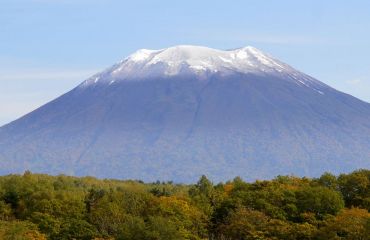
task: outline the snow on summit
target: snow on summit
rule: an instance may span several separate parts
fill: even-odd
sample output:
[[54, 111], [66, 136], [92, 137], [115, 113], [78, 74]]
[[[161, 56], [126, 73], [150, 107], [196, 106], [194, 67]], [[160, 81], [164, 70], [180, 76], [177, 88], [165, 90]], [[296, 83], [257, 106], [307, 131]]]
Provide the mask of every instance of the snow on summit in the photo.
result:
[[[102, 73], [111, 75], [111, 77], [120, 79], [133, 78], [144, 78], [150, 76], [170, 76], [182, 73], [191, 73], [200, 74], [204, 73], [227, 72], [231, 71], [245, 73], [255, 73], [292, 71], [292, 68], [257, 49], [249, 46], [242, 48], [231, 50], [219, 50], [201, 46], [180, 45], [163, 49], [157, 50], [141, 49], [135, 52], [113, 67]], [[96, 76], [92, 77], [95, 81]]]
[[190, 74], [205, 78], [211, 74], [243, 73], [246, 74], [250, 73], [261, 75], [278, 75], [283, 76], [286, 80], [294, 82], [302, 87], [307, 87], [321, 94], [322, 83], [298, 71], [286, 64], [255, 48], [250, 46], [231, 50], [220, 50], [202, 46], [182, 45], [157, 50], [141, 49], [135, 52], [117, 64], [101, 73], [95, 75], [83, 83], [82, 86], [89, 86], [93, 84], [105, 83], [110, 85], [123, 80], [154, 79], [160, 77], [167, 77]]
[[122, 62], [115, 73], [119, 74], [121, 70], [124, 73], [128, 73], [124, 70], [130, 70], [130, 67], [140, 66], [141, 74], [157, 72], [159, 69], [162, 69], [158, 72], [166, 75], [175, 75], [186, 69], [196, 72], [203, 71], [216, 72], [225, 70], [229, 70], [241, 72], [272, 71], [281, 71], [289, 67], [279, 62], [266, 54], [255, 48], [250, 46], [233, 50], [219, 50], [201, 46], [181, 45], [159, 50], [153, 50], [141, 49], [131, 55]]

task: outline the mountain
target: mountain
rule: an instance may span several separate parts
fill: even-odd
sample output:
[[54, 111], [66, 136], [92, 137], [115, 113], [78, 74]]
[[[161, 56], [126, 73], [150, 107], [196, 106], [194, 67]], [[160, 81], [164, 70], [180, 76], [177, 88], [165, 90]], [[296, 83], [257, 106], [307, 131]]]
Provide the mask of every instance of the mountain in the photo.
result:
[[338, 91], [323, 83], [252, 47], [224, 51], [198, 46], [176, 46], [159, 50], [140, 50], [108, 69], [91, 77], [69, 92], [13, 122], [0, 128], [0, 174], [22, 172], [27, 169], [35, 172], [62, 173], [77, 175], [91, 175], [99, 177], [141, 179], [146, 181], [165, 180], [174, 180], [178, 182], [191, 182], [204, 173], [216, 181], [229, 179], [238, 176], [248, 179], [270, 178], [279, 174], [290, 174], [316, 176], [326, 171], [337, 173], [370, 167], [370, 104]]

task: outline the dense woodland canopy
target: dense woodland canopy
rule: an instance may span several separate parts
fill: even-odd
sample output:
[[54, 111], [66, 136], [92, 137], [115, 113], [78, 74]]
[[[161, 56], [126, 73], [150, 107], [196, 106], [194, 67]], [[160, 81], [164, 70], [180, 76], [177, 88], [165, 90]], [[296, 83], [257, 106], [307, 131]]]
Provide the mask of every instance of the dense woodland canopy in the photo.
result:
[[101, 180], [91, 177], [49, 176], [27, 172], [22, 175], [10, 175], [0, 177], [0, 239], [53, 239], [57, 240], [68, 239], [166, 239], [212, 239], [216, 240], [239, 239], [350, 239], [362, 240], [370, 239], [370, 170], [359, 170], [352, 173], [335, 176], [327, 172], [319, 178], [312, 179], [289, 176], [279, 176], [272, 180], [248, 183], [237, 177], [231, 181], [215, 185], [204, 176], [194, 185], [185, 185], [166, 182], [145, 183], [138, 181]]

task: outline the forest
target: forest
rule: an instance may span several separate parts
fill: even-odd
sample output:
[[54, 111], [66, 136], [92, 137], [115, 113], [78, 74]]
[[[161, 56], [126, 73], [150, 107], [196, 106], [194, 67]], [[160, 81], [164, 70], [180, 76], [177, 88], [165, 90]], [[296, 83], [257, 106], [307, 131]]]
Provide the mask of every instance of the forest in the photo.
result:
[[247, 182], [239, 177], [223, 183], [213, 183], [206, 176], [202, 176], [196, 184], [179, 184], [171, 182], [160, 182], [146, 183], [135, 180], [98, 179], [93, 177], [52, 176], [43, 174], [35, 174], [28, 171], [21, 175], [0, 176], [0, 238], [5, 240], [42, 239], [62, 240], [67, 239], [123, 240], [127, 239], [170, 240], [192, 239], [229, 240], [255, 239], [253, 240], [292, 239], [344, 239], [363, 240], [370, 239], [370, 170], [361, 169], [348, 174], [335, 175], [327, 173], [317, 178], [312, 178], [289, 176], [278, 176], [271, 180]]

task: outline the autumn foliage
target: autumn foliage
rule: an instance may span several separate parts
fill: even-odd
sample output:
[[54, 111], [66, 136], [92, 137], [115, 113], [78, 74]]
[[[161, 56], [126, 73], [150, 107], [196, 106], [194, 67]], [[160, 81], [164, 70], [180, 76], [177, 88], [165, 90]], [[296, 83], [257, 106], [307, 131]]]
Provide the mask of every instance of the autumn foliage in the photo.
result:
[[0, 239], [51, 239], [56, 240], [79, 239], [83, 240], [144, 239], [156, 240], [185, 239], [237, 240], [244, 239], [304, 239], [342, 239], [365, 240], [370, 239], [370, 170], [359, 170], [352, 173], [337, 176], [327, 173], [318, 178], [302, 178], [291, 176], [278, 176], [272, 180], [249, 183], [238, 177], [231, 181], [215, 184], [203, 176], [193, 185], [176, 184], [169, 182], [144, 183], [140, 181], [101, 180], [90, 177], [51, 176], [27, 172], [22, 175], [10, 175], [0, 177]]

